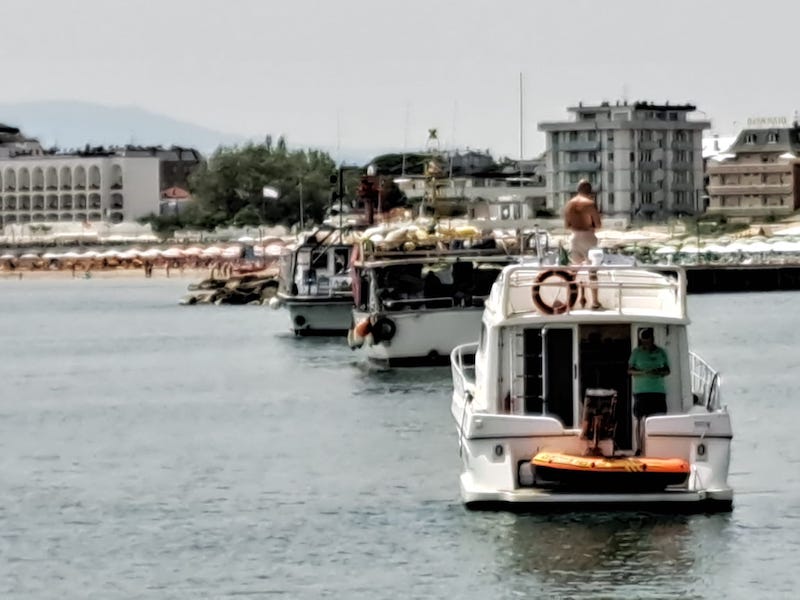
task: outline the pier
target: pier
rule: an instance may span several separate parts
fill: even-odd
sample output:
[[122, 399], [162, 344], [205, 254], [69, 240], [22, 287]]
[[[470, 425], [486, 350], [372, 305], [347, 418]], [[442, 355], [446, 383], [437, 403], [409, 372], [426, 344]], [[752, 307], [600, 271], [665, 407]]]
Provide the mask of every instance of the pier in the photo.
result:
[[789, 290], [800, 290], [800, 264], [768, 264], [746, 265], [694, 265], [685, 267], [687, 276], [688, 293], [693, 294], [723, 292], [768, 291]]

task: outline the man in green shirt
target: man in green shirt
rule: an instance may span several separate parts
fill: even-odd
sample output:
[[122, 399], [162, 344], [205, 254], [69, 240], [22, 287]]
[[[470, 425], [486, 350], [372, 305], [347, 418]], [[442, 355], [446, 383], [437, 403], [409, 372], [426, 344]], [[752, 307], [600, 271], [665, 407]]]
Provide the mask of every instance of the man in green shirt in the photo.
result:
[[663, 414], [667, 413], [666, 396], [666, 386], [665, 377], [671, 373], [666, 352], [654, 344], [654, 334], [652, 328], [644, 328], [639, 331], [639, 344], [631, 353], [628, 366], [628, 373], [632, 376], [633, 384], [634, 405], [633, 410], [636, 422], [637, 455], [641, 454], [644, 443], [643, 419], [654, 414]]

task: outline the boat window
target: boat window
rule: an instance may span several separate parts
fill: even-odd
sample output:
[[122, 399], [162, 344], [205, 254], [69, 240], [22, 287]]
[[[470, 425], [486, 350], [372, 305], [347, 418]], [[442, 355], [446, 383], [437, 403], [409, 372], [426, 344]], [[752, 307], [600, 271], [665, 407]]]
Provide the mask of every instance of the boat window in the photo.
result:
[[334, 274], [343, 274], [349, 269], [349, 259], [350, 253], [348, 248], [338, 248], [334, 250]]

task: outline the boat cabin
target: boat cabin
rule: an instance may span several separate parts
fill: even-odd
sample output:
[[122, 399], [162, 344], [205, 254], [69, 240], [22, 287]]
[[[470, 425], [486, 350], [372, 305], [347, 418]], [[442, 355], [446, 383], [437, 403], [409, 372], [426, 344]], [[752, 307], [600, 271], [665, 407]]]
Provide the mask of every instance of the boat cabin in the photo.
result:
[[[473, 410], [496, 414], [551, 417], [557, 419], [565, 430], [581, 429], [586, 397], [606, 394], [614, 397], [615, 429], [613, 433], [614, 448], [631, 451], [634, 444], [631, 381], [628, 371], [629, 358], [643, 328], [652, 328], [656, 345], [665, 349], [671, 372], [666, 378], [668, 413], [687, 413], [697, 403], [709, 403], [711, 397], [697, 398], [692, 389], [708, 389], [711, 382], [692, 382], [693, 377], [704, 377], [703, 366], [688, 350], [684, 276], [682, 272], [656, 272], [628, 267], [590, 267], [582, 273], [568, 272], [550, 283], [549, 300], [542, 291], [553, 273], [545, 267], [518, 265], [504, 270], [487, 301], [475, 358], [475, 388]], [[602, 310], [590, 310], [577, 304], [575, 286], [595, 286]], [[563, 299], [562, 310], [551, 310], [559, 293]]]
[[477, 253], [449, 254], [373, 260], [356, 265], [355, 305], [358, 309], [382, 313], [421, 309], [449, 309], [461, 307], [477, 307], [482, 308], [494, 282], [504, 267], [516, 259], [503, 253], [497, 253], [481, 255]]
[[352, 245], [348, 244], [307, 242], [297, 247], [293, 252], [287, 252], [281, 256], [280, 275], [282, 290], [286, 295], [322, 297], [352, 293], [349, 268]]

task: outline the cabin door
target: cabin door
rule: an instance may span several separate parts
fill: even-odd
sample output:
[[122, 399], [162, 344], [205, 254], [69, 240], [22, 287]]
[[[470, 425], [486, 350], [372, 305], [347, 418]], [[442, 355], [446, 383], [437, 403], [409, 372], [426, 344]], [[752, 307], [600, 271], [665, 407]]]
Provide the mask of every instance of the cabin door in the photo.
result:
[[577, 370], [575, 340], [575, 327], [545, 327], [541, 329], [525, 329], [523, 336], [523, 353], [525, 380], [525, 414], [545, 414], [558, 417], [567, 429], [575, 426], [575, 403], [577, 380]]
[[615, 445], [620, 449], [632, 449], [632, 432], [630, 388], [627, 366], [631, 350], [631, 329], [629, 324], [588, 324], [579, 326], [579, 390], [582, 398], [586, 390], [594, 388], [612, 389], [617, 392]]

